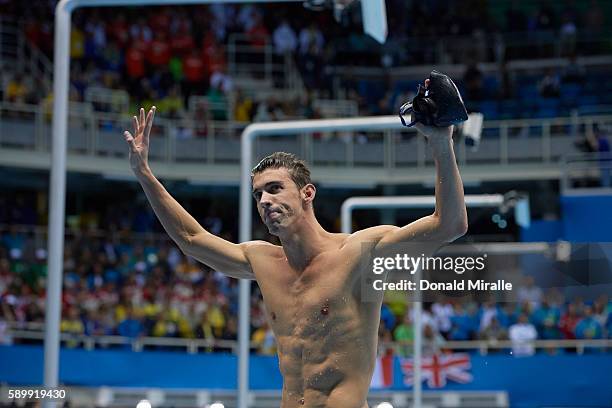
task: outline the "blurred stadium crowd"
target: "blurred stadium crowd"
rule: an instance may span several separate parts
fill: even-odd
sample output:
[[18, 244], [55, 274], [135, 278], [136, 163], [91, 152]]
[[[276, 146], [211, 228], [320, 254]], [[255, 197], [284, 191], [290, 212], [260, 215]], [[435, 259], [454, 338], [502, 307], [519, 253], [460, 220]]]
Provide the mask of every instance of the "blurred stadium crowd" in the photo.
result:
[[[82, 215], [67, 235], [65, 250], [61, 329], [65, 333], [90, 336], [117, 335], [136, 339], [143, 336], [219, 340], [236, 340], [238, 282], [183, 255], [165, 236], [151, 233], [154, 220], [150, 212], [136, 210], [135, 215], [109, 215], [105, 220], [108, 230], [95, 230], [77, 227], [91, 223], [87, 214]], [[546, 292], [534, 285], [533, 279], [527, 278], [523, 286], [517, 290], [518, 301], [510, 303], [477, 302], [466, 299], [426, 303], [423, 314], [423, 329], [425, 337], [434, 345], [446, 340], [485, 340], [491, 342], [509, 339], [517, 343], [514, 354], [531, 354], [535, 349], [521, 342], [536, 339], [589, 339], [612, 338], [612, 301], [602, 297], [593, 302], [576, 299], [567, 302], [559, 292]], [[11, 225], [2, 229], [0, 252], [0, 343], [11, 343], [5, 329], [9, 323], [16, 328], [25, 327], [26, 323], [42, 323], [44, 319], [46, 260], [44, 245], [26, 225], [36, 219], [35, 211], [27, 205], [1, 206], [2, 225]], [[409, 342], [413, 337], [412, 315], [409, 302], [401, 292], [389, 292], [383, 305], [379, 333], [381, 344]], [[274, 337], [266, 321], [265, 311], [259, 290], [254, 286], [251, 303], [251, 336], [260, 353], [275, 353]], [[211, 212], [202, 221], [210, 231], [231, 240], [232, 236], [221, 218]], [[82, 346], [75, 340], [67, 340], [65, 346]], [[211, 347], [210, 351], [230, 351], [227, 347]], [[407, 346], [402, 352], [410, 353]]]
[[[595, 55], [610, 51], [606, 38], [611, 22], [606, 20], [605, 3], [596, 1], [543, 2], [535, 9], [524, 6], [522, 2], [492, 2], [472, 0], [459, 6], [454, 2], [440, 0], [426, 3], [388, 0], [390, 39], [385, 46], [379, 46], [362, 33], [359, 12], [349, 13], [340, 24], [334, 22], [331, 13], [310, 13], [299, 4], [269, 5], [219, 5], [183, 7], [115, 8], [81, 9], [74, 15], [71, 44], [71, 97], [73, 101], [86, 101], [88, 88], [128, 92], [131, 112], [140, 106], [156, 105], [160, 115], [170, 118], [195, 117], [188, 101], [191, 95], [205, 96], [211, 107], [208, 119], [243, 122], [318, 117], [324, 114], [311, 104], [314, 97], [337, 98], [336, 92], [358, 104], [360, 115], [394, 113], [415, 89], [416, 81], [355, 79], [350, 70], [371, 66], [388, 68], [431, 63], [464, 63], [465, 69], [458, 82], [471, 109], [483, 112], [487, 118], [551, 117], [569, 114], [579, 99], [582, 106], [612, 103], [611, 94], [600, 72], [588, 72], [576, 56]], [[307, 95], [269, 96], [262, 97], [236, 86], [228, 70], [228, 58], [243, 58], [252, 63], [263, 64], [262, 56], [250, 53], [227, 56], [232, 46], [245, 45], [256, 51], [268, 44], [274, 49], [274, 59], [288, 54], [299, 70]], [[51, 58], [53, 45], [52, 26], [54, 1], [42, 1], [26, 6], [23, 2], [7, 1], [0, 4], [0, 17], [9, 20], [18, 19], [29, 42]], [[11, 72], [10, 67], [3, 67], [3, 99], [10, 102], [50, 103], [53, 94], [43, 80], [27, 72]], [[531, 59], [564, 56], [558, 67], [544, 67], [535, 71], [516, 71], [507, 66], [514, 59]], [[108, 112], [127, 113], [119, 97], [106, 103], [94, 103], [95, 109]], [[481, 63], [497, 63], [495, 71], [482, 72]], [[448, 52], [435, 53], [437, 40], [446, 45]], [[577, 38], [593, 39], [578, 48]]]

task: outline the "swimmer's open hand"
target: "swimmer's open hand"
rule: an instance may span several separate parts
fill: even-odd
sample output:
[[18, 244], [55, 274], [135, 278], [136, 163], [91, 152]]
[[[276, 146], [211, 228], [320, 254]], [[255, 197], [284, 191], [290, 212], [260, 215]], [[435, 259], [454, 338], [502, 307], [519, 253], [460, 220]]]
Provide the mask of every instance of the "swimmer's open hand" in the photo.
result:
[[133, 115], [133, 127], [134, 136], [128, 131], [123, 132], [125, 139], [129, 146], [129, 159], [132, 170], [137, 173], [149, 170], [148, 169], [149, 138], [155, 114], [156, 108], [154, 105], [145, 116], [145, 112], [144, 108], [140, 108], [139, 117]]

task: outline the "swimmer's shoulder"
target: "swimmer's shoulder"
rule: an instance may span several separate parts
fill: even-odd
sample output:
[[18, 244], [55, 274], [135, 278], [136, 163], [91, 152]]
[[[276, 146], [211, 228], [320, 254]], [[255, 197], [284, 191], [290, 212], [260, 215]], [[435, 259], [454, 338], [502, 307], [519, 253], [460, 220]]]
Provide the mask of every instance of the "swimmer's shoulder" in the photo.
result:
[[253, 240], [255, 241], [250, 241], [240, 244], [248, 257], [255, 255], [260, 256], [282, 256], [284, 253], [281, 246], [273, 244], [269, 242], [261, 240]]

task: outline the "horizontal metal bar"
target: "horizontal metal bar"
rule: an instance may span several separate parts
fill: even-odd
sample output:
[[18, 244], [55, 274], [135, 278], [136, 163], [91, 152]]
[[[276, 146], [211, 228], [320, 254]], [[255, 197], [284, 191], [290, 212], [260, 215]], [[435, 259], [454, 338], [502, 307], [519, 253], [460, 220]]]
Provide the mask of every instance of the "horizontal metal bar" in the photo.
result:
[[[138, 340], [120, 336], [99, 336], [73, 335], [63, 332], [61, 336], [62, 341], [73, 340], [81, 342], [91, 341], [95, 344], [115, 344], [120, 345], [129, 344], [133, 341], [139, 341], [144, 346], [156, 346], [160, 345], [181, 348], [185, 348], [194, 343], [200, 348], [212, 347], [233, 348], [237, 347], [238, 342], [233, 340], [218, 340], [192, 339], [144, 337]], [[562, 340], [535, 340], [521, 344], [533, 345], [535, 349], [564, 348], [591, 347], [612, 347], [612, 339], [564, 339]], [[485, 349], [500, 349], [511, 348], [514, 343], [510, 340], [501, 340], [493, 343], [485, 340], [467, 340], [465, 341], [448, 341], [430, 344], [440, 348], [472, 350]], [[8, 334], [17, 339], [41, 340], [45, 337], [43, 330], [37, 331], [13, 330], [10, 324]], [[389, 348], [411, 346], [413, 341], [403, 341], [399, 342], [380, 342], [381, 346]], [[257, 344], [251, 343], [250, 347], [256, 350]], [[429, 344], [424, 340], [424, 345]]]

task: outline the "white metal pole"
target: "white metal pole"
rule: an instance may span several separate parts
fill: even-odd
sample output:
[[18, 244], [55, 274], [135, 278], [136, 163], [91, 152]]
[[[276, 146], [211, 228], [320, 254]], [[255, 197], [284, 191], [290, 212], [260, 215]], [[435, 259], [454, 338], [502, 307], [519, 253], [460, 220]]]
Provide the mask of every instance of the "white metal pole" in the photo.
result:
[[[369, 197], [352, 197], [345, 200], [342, 205], [341, 210], [341, 229], [343, 233], [352, 233], [352, 210], [357, 209], [414, 208], [430, 208], [435, 206], [435, 196], [371, 196]], [[421, 370], [422, 352], [422, 341], [423, 337], [421, 328], [422, 324], [422, 294], [417, 285], [416, 296], [414, 304], [414, 311], [413, 330], [414, 334], [413, 353], [414, 357], [413, 396], [413, 408], [421, 408], [422, 404], [422, 374]], [[483, 194], [481, 195], [465, 195], [465, 202], [467, 207], [485, 207], [500, 206], [504, 201], [504, 196], [500, 194]], [[421, 274], [420, 268], [416, 273], [415, 281], [419, 282]]]
[[[52, 162], [50, 175], [48, 253], [48, 269], [46, 293], [45, 332], [44, 349], [44, 387], [58, 387], [59, 373], [59, 334], [60, 329], [63, 263], [66, 172], [68, 79], [69, 73], [69, 42], [71, 26], [71, 2], [63, 0], [57, 3], [55, 17], [54, 79], [53, 90], [54, 100], [52, 124], [53, 147], [52, 152]], [[44, 401], [45, 408], [54, 408], [57, 403], [50, 401]]]
[[[250, 294], [251, 282], [247, 279], [241, 279], [239, 285], [239, 325], [238, 336], [239, 346], [238, 369], [238, 408], [247, 408], [248, 388], [250, 326]], [[253, 138], [256, 133], [251, 133], [253, 128], [249, 126], [244, 131], [242, 135], [241, 152], [241, 166], [239, 206], [239, 238], [240, 242], [245, 242], [252, 239], [252, 221], [251, 192], [250, 187], [251, 183], [250, 176], [250, 171], [252, 163], [251, 155], [244, 152], [252, 152]]]

